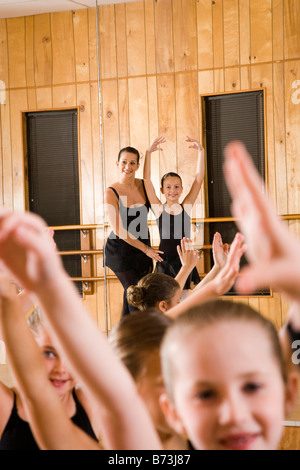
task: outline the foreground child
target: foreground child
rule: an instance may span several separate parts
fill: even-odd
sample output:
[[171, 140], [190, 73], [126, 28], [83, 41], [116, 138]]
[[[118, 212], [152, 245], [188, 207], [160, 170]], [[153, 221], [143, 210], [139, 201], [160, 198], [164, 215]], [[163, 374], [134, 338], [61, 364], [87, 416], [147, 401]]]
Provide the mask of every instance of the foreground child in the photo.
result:
[[124, 318], [117, 324], [113, 328], [109, 336], [109, 341], [118, 355], [130, 372], [134, 379], [139, 393], [143, 400], [152, 418], [157, 432], [162, 443], [164, 449], [175, 450], [190, 448], [187, 439], [179, 435], [168, 425], [159, 402], [159, 398], [165, 389], [163, 381], [160, 360], [160, 346], [165, 333], [172, 320], [165, 316], [159, 311], [153, 309], [141, 312], [135, 312]]
[[176, 319], [168, 329], [161, 348], [163, 375], [167, 390], [161, 401], [168, 421], [178, 434], [187, 435], [196, 450], [276, 450], [282, 437], [284, 417], [290, 413], [297, 398], [297, 372], [286, 374], [282, 353], [277, 333], [273, 324], [247, 305], [223, 300], [215, 300], [191, 309]]
[[[129, 373], [114, 353], [106, 338], [83, 307], [81, 300], [72, 282], [65, 271], [60, 257], [53, 250], [45, 233], [45, 224], [40, 217], [31, 213], [15, 214], [2, 210], [0, 216], [0, 258], [14, 279], [27, 290], [35, 294], [47, 321], [47, 329], [53, 339], [61, 356], [68, 360], [68, 367], [79, 379], [97, 406], [98, 419], [101, 423], [101, 434], [104, 449], [161, 449], [160, 442], [148, 413], [136, 390], [135, 384]], [[2, 332], [11, 366], [28, 413], [28, 418], [35, 437], [41, 448], [48, 449], [91, 448], [99, 448], [92, 439], [71, 423], [49, 381], [37, 346], [29, 330], [24, 329], [24, 315], [20, 306], [16, 302], [14, 310], [8, 309], [6, 299], [3, 304], [5, 315], [2, 314]]]

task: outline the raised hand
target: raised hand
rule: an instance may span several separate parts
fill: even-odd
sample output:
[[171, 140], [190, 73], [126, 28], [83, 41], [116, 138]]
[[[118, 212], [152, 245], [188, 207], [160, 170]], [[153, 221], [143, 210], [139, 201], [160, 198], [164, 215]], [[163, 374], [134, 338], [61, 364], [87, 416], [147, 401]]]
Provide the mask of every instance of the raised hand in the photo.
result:
[[223, 244], [222, 238], [219, 232], [215, 232], [212, 245], [212, 252], [214, 261], [214, 265], [219, 269], [220, 269], [226, 264], [228, 256], [229, 251], [229, 247], [228, 243]]
[[13, 278], [17, 280], [23, 287], [34, 292], [43, 286], [46, 281], [56, 276], [59, 272], [63, 272], [61, 259], [56, 253], [54, 249], [53, 238], [49, 235], [48, 228], [44, 221], [38, 216], [32, 213], [10, 213], [2, 209], [0, 212], [0, 258], [3, 264], [9, 271]]
[[249, 293], [261, 288], [272, 286], [274, 288], [284, 292], [292, 298], [298, 300], [300, 296], [300, 243], [296, 236], [290, 232], [287, 226], [277, 215], [273, 204], [263, 192], [264, 184], [255, 167], [252, 160], [245, 147], [241, 142], [232, 142], [225, 148], [225, 156], [224, 173], [227, 185], [233, 201], [232, 206], [232, 215], [237, 218], [237, 223], [244, 236], [247, 247], [247, 257], [250, 265], [242, 269], [236, 284], [237, 290], [242, 293]]
[[181, 246], [177, 245], [177, 250], [182, 266], [186, 266], [187, 267], [192, 271], [192, 270], [196, 265], [199, 259], [199, 254], [198, 250], [194, 249], [193, 245], [191, 240], [185, 237], [181, 240]]
[[239, 273], [240, 267], [240, 260], [242, 256], [245, 252], [247, 247], [244, 243], [244, 238], [241, 233], [237, 233], [229, 249], [227, 258], [226, 262], [221, 270], [212, 281], [216, 287], [216, 291], [218, 295], [222, 295], [229, 291], [234, 284], [236, 280]]
[[149, 147], [148, 146], [147, 152], [151, 153], [157, 151], [157, 150], [161, 150], [162, 152], [163, 148], [159, 146], [161, 145], [161, 144], [166, 142], [165, 138], [163, 136], [159, 136], [161, 137], [158, 137], [153, 141]]
[[189, 145], [189, 148], [198, 149], [196, 150], [203, 151], [204, 149], [202, 145], [201, 145], [199, 141], [188, 136], [186, 138], [186, 142], [191, 142], [191, 145]]

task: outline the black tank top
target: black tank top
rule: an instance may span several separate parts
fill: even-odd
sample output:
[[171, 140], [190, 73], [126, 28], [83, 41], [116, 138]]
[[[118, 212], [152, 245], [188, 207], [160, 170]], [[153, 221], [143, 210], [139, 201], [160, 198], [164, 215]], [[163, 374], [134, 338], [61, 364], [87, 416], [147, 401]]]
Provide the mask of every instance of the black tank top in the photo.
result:
[[[153, 270], [153, 260], [143, 252], [136, 248], [117, 236], [112, 230], [107, 239], [105, 247], [106, 265], [115, 272], [125, 272], [133, 270], [137, 273], [139, 279]], [[144, 181], [142, 180], [146, 201], [144, 205], [129, 207], [123, 205], [122, 201], [117, 191], [112, 187], [108, 188], [113, 190], [119, 202], [119, 211], [123, 226], [127, 231], [146, 245], [150, 246], [150, 235], [148, 227], [148, 215], [150, 204], [145, 190]]]
[[[144, 241], [149, 239], [148, 220], [148, 214], [150, 207], [150, 203], [148, 199], [147, 194], [145, 190], [144, 181], [142, 180], [143, 187], [146, 198], [145, 204], [141, 204], [137, 206], [128, 207], [123, 205], [122, 200], [117, 191], [112, 187], [107, 188], [112, 189], [118, 199], [119, 203], [119, 211], [123, 226], [125, 229], [137, 238]], [[117, 236], [114, 234], [116, 238]]]
[[[20, 418], [17, 412], [16, 399], [16, 395], [14, 392], [14, 402], [12, 411], [10, 417], [4, 430], [0, 442], [0, 450], [40, 450], [34, 438], [29, 425], [27, 422]], [[76, 406], [76, 413], [71, 419], [75, 425], [76, 425], [98, 442], [98, 440], [93, 430], [88, 417], [84, 409], [80, 403], [76, 395], [75, 390], [72, 391]]]

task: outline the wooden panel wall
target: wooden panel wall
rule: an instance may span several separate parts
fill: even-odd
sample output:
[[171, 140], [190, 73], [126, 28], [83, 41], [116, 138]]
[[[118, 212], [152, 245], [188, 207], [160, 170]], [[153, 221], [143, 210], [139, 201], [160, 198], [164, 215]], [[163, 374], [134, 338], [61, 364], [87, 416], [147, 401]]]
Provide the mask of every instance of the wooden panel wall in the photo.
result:
[[[162, 153], [153, 155], [153, 175], [155, 187], [158, 192], [160, 176], [167, 170], [180, 171], [186, 192], [192, 183], [197, 155], [183, 142], [186, 135], [202, 139], [201, 106], [201, 95], [264, 88], [266, 96], [266, 139], [268, 187], [280, 214], [300, 213], [299, 187], [300, 183], [300, 2], [295, 0], [141, 0], [134, 2], [99, 7], [99, 29], [101, 88], [101, 122], [99, 114], [99, 103], [96, 22], [96, 10], [91, 9], [7, 19], [0, 19], [0, 79], [6, 87], [6, 103], [0, 105], [0, 203], [13, 210], [24, 210], [24, 158], [21, 119], [22, 112], [75, 106], [79, 107], [82, 223], [103, 223], [103, 189], [115, 180], [115, 162], [119, 148], [129, 145], [137, 147], [143, 156], [148, 145], [156, 136], [163, 134], [167, 140]], [[276, 293], [270, 298], [243, 298], [274, 321], [278, 329], [284, 320], [289, 305]], [[106, 327], [103, 282], [98, 282], [94, 295], [85, 297], [85, 304], [102, 329]], [[122, 290], [117, 280], [110, 280], [107, 291], [108, 311], [108, 328], [118, 321], [122, 302]], [[103, 133], [103, 152], [105, 173], [103, 179], [101, 169], [100, 122]], [[95, 247], [102, 247], [104, 234], [98, 229], [95, 239]], [[102, 260], [97, 258], [97, 276], [103, 273]], [[290, 228], [298, 233], [300, 224], [291, 221]], [[202, 191], [198, 199], [200, 205], [205, 198]]]

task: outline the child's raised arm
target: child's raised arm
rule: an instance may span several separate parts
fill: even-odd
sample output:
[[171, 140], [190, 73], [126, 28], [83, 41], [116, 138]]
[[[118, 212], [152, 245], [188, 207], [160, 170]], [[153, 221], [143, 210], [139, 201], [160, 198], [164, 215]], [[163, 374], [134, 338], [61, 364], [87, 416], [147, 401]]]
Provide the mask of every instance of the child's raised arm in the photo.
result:
[[239, 272], [239, 266], [241, 257], [245, 251], [245, 246], [243, 243], [243, 236], [239, 233], [237, 233], [231, 245], [226, 263], [217, 275], [210, 281], [200, 289], [194, 289], [188, 297], [177, 305], [168, 310], [165, 314], [172, 318], [176, 318], [190, 308], [212, 299], [219, 297], [228, 291], [233, 285]]
[[225, 265], [227, 261], [229, 252], [229, 246], [227, 243], [223, 243], [222, 238], [219, 232], [216, 232], [213, 237], [212, 250], [214, 262], [214, 265], [208, 273], [200, 282], [195, 288], [195, 290], [201, 289], [217, 275], [222, 269]]
[[21, 285], [35, 293], [46, 316], [51, 335], [57, 339], [57, 348], [68, 361], [76, 376], [80, 379], [99, 406], [99, 411], [103, 425], [103, 444], [105, 449], [160, 449], [161, 445], [147, 411], [137, 392], [136, 387], [129, 373], [114, 353], [106, 338], [83, 307], [82, 302], [73, 284], [64, 269], [59, 255], [53, 251], [45, 234], [45, 223], [33, 213], [15, 214], [3, 212], [0, 218], [0, 257], [6, 266]]
[[145, 187], [149, 201], [150, 201], [151, 207], [156, 218], [158, 218], [161, 212], [161, 208], [162, 204], [160, 200], [157, 196], [151, 179], [151, 157], [152, 153], [158, 150], [163, 150], [159, 145], [166, 142], [165, 137], [161, 136], [155, 139], [151, 144], [146, 151], [144, 164], [143, 171], [143, 176]]
[[193, 143], [188, 148], [198, 149], [198, 157], [195, 177], [193, 183], [189, 192], [183, 201], [183, 205], [188, 205], [193, 206], [199, 193], [202, 184], [204, 179], [205, 173], [204, 149], [200, 143], [200, 142], [187, 136], [186, 141]]
[[177, 250], [182, 266], [180, 270], [175, 278], [179, 284], [182, 291], [183, 290], [187, 279], [189, 275], [197, 264], [199, 259], [199, 255], [198, 250], [193, 249], [193, 245], [191, 240], [185, 237], [181, 241], [181, 246], [177, 245]]
[[97, 444], [84, 432], [72, 423], [67, 415], [63, 405], [49, 380], [47, 371], [41, 353], [33, 336], [27, 325], [20, 300], [17, 296], [15, 288], [10, 282], [6, 275], [0, 274], [0, 323], [9, 362], [26, 410], [29, 418], [29, 423], [40, 449], [57, 450], [99, 450]]

